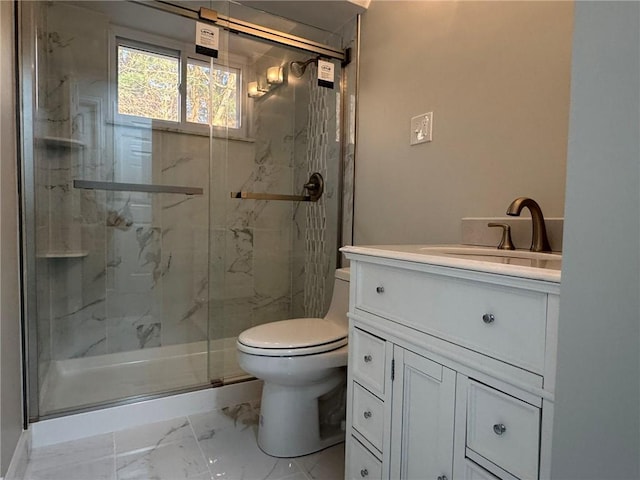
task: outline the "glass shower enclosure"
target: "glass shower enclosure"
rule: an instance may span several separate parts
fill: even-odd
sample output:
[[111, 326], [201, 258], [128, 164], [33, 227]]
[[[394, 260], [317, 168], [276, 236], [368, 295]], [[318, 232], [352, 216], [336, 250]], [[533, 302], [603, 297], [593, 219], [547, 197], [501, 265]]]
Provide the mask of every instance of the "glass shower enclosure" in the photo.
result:
[[[23, 224], [28, 360], [29, 413], [32, 420], [246, 379], [235, 360], [235, 339], [242, 330], [254, 325], [296, 316], [323, 316], [330, 299], [341, 223], [342, 145], [340, 126], [342, 37], [229, 2], [198, 2], [57, 1], [53, 2], [22, 2], [20, 9]], [[196, 22], [217, 26], [205, 18], [216, 11], [219, 43], [217, 58], [196, 52], [194, 45]], [[245, 28], [279, 33], [290, 40], [282, 42], [229, 32], [228, 25], [233, 21]], [[335, 87], [318, 86], [317, 57], [335, 65]], [[314, 188], [306, 185], [315, 171], [324, 179], [324, 192], [318, 201], [307, 201]], [[291, 62], [308, 62], [304, 73], [291, 68]]]

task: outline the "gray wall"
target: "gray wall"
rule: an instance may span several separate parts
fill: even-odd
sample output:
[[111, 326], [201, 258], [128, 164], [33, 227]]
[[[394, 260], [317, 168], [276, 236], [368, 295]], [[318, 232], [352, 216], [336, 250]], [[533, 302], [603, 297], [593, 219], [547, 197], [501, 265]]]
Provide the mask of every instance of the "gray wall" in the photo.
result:
[[15, 111], [14, 95], [15, 96], [14, 70], [8, 67], [14, 64], [13, 3], [1, 1], [0, 6], [0, 65], [6, 66], [0, 72], [0, 276], [0, 476], [5, 474], [22, 430], [21, 399], [21, 379], [20, 320], [18, 262], [17, 193]]
[[[460, 242], [460, 219], [465, 216], [503, 216], [511, 200], [523, 194], [537, 199], [546, 217], [561, 216], [564, 207], [565, 167], [568, 120], [571, 42], [573, 2], [386, 2], [374, 0], [362, 16], [361, 57], [355, 190], [355, 244]], [[429, 111], [434, 111], [433, 142], [409, 147], [410, 117]]]
[[640, 479], [640, 370], [640, 302], [640, 214], [640, 4], [636, 2], [576, 2], [575, 22], [564, 241], [565, 250], [560, 308], [557, 388], [552, 465], [553, 479]]

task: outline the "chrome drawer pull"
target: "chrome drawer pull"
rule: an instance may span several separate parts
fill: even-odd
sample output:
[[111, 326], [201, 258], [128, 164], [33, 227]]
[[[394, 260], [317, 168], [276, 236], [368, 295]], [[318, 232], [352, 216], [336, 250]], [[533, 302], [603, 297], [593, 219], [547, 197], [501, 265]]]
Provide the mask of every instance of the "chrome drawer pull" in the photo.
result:
[[494, 322], [495, 320], [495, 316], [492, 314], [487, 313], [483, 315], [482, 318], [485, 324], [490, 324]]
[[372, 417], [372, 412], [370, 411], [365, 411], [364, 414], [363, 413], [365, 419], [368, 419]]
[[376, 288], [376, 292], [379, 294], [385, 293], [384, 292], [384, 288], [383, 286], [379, 286]]
[[506, 431], [506, 426], [503, 424], [497, 424], [493, 425], [493, 427], [494, 433], [500, 436], [504, 434]]
[[364, 362], [366, 363], [370, 363], [372, 360], [372, 356], [369, 354], [368, 354], [364, 356]]
[[441, 475], [443, 476], [439, 476], [438, 475], [437, 480], [448, 480], [446, 475]]
[[369, 473], [367, 469], [365, 468], [364, 470], [363, 468], [360, 472], [361, 477], [363, 477], [363, 478], [368, 476], [368, 472]]

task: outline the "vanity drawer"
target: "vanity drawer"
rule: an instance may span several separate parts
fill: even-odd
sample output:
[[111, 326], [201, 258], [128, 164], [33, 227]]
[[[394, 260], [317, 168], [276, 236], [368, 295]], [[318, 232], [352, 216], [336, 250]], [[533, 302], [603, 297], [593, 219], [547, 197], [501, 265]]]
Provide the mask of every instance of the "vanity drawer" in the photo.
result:
[[356, 328], [352, 332], [352, 337], [349, 343], [352, 355], [350, 362], [354, 377], [356, 379], [370, 390], [381, 397], [384, 395], [385, 387], [385, 341], [377, 337]]
[[355, 303], [357, 309], [378, 315], [539, 374], [544, 372], [544, 363], [547, 297], [544, 293], [496, 285], [470, 280], [373, 264], [364, 263], [359, 266]]
[[348, 480], [377, 480], [382, 478], [382, 463], [357, 440], [351, 436], [349, 447], [349, 457], [348, 461], [349, 469], [347, 476]]
[[463, 478], [466, 480], [500, 480], [495, 476], [470, 460], [465, 459], [464, 468], [464, 474]]
[[353, 428], [365, 437], [377, 450], [382, 451], [384, 424], [384, 405], [382, 401], [354, 381], [353, 385], [352, 420]]
[[471, 450], [519, 478], [526, 479], [538, 478], [539, 443], [540, 429], [540, 409], [523, 401], [471, 380], [469, 385], [467, 411], [467, 434], [466, 445]]

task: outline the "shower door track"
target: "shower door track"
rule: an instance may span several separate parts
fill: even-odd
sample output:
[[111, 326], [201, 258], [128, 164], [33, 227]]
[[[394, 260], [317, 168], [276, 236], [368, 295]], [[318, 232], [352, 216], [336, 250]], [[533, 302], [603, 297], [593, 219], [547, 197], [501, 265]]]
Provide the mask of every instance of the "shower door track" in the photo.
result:
[[[129, 0], [130, 2], [142, 5], [202, 22], [207, 22], [234, 33], [240, 33], [279, 44], [293, 47], [325, 57], [339, 60], [343, 62], [348, 61], [348, 55], [340, 49], [286, 33], [226, 16], [208, 9], [202, 9], [198, 11], [182, 6], [159, 0]], [[217, 17], [216, 21], [209, 19], [209, 12], [214, 13], [213, 17]]]

